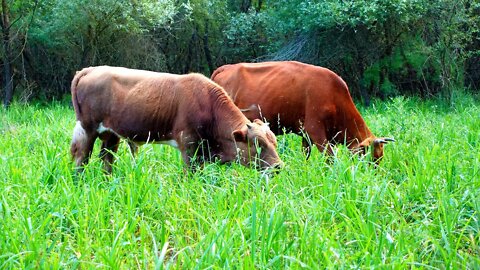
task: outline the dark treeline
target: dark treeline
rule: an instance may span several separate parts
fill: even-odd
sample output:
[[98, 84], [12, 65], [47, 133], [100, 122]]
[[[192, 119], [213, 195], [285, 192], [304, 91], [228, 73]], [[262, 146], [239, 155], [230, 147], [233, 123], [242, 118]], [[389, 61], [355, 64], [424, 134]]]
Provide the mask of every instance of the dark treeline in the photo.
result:
[[480, 89], [480, 3], [476, 0], [333, 0], [318, 1], [300, 0], [31, 0], [1, 0], [1, 20], [2, 38], [1, 55], [2, 99], [7, 106], [15, 96], [22, 101], [58, 98], [69, 92], [69, 84], [76, 70], [93, 65], [113, 65], [175, 73], [201, 72], [208, 76], [216, 67], [228, 63], [276, 60], [296, 60], [330, 68], [345, 79], [355, 97], [368, 104], [371, 97], [387, 97], [401, 94], [427, 97], [439, 94], [449, 96], [456, 90], [467, 88], [473, 91]]

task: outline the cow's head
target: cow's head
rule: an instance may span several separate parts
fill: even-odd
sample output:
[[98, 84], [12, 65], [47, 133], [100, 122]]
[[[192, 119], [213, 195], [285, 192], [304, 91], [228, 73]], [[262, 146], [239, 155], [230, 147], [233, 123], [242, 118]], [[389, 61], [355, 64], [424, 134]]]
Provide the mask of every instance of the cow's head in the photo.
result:
[[255, 119], [252, 123], [248, 123], [240, 129], [233, 131], [233, 136], [236, 142], [240, 152], [240, 160], [245, 165], [251, 165], [252, 163], [256, 166], [262, 169], [267, 169], [271, 168], [278, 169], [282, 168], [284, 164], [281, 160], [276, 151], [277, 143], [275, 136], [266, 123], [262, 122], [261, 120]]
[[372, 154], [372, 158], [374, 162], [378, 164], [383, 156], [384, 149], [384, 144], [386, 144], [389, 142], [394, 142], [396, 141], [392, 138], [387, 138], [383, 137], [381, 138], [373, 137], [369, 137], [363, 141], [359, 144], [359, 148], [364, 154], [368, 153], [368, 151], [369, 147]]

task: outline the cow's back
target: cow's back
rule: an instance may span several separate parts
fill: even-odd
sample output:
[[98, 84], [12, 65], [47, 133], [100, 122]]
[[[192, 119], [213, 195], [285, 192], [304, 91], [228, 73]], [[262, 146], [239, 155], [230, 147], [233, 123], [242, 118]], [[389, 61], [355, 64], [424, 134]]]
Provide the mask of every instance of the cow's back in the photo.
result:
[[[212, 75], [212, 79], [225, 88], [236, 104], [241, 109], [246, 109], [245, 114], [249, 119], [264, 118], [269, 121], [273, 131], [278, 134], [282, 133], [282, 128], [286, 128], [296, 132], [300, 132], [306, 115], [310, 113], [328, 115], [335, 112], [335, 104], [338, 99], [349, 99], [348, 89], [339, 76], [327, 69], [293, 61], [285, 62], [244, 63], [222, 66]], [[252, 108], [256, 103], [260, 107], [257, 109]]]
[[[87, 129], [89, 124], [94, 128], [98, 127], [99, 121], [104, 126], [114, 130], [123, 137], [132, 138], [136, 140], [166, 140], [174, 130], [181, 130], [197, 121], [203, 121], [202, 116], [208, 114], [201, 111], [208, 107], [209, 99], [208, 91], [211, 81], [198, 74], [179, 75], [138, 70], [115, 67], [102, 66], [100, 67], [88, 68], [86, 73], [78, 82], [75, 95], [81, 112], [80, 117]], [[157, 134], [158, 138], [152, 136]]]

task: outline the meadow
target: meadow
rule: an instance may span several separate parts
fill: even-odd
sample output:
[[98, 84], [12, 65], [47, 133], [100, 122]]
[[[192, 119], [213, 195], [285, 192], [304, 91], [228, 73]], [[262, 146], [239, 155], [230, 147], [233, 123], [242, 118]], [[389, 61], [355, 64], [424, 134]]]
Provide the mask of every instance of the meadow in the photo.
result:
[[480, 269], [480, 102], [469, 94], [459, 94], [448, 102], [438, 99], [424, 101], [413, 98], [398, 97], [387, 101], [377, 101], [369, 108], [359, 107], [370, 129], [377, 135], [394, 137], [397, 142], [386, 145], [384, 160], [376, 169], [367, 158], [353, 155], [343, 146], [335, 147], [336, 155], [328, 163], [324, 155], [315, 150], [307, 161], [302, 154], [300, 137], [292, 135], [280, 136], [278, 150], [286, 166], [280, 173], [272, 177], [237, 164], [227, 165], [209, 164], [195, 174], [184, 173], [180, 152], [170, 146], [144, 145], [133, 159], [124, 142], [120, 147], [113, 173], [107, 176], [102, 172], [97, 143], [93, 158], [80, 178], [73, 177], [73, 166], [69, 154], [71, 135], [75, 122], [74, 113], [68, 102], [57, 102], [46, 105], [13, 104], [9, 109], [0, 108], [0, 269], [82, 269], [99, 268], [128, 269], [202, 269], [206, 268], [263, 269], [385, 268], [390, 269]]

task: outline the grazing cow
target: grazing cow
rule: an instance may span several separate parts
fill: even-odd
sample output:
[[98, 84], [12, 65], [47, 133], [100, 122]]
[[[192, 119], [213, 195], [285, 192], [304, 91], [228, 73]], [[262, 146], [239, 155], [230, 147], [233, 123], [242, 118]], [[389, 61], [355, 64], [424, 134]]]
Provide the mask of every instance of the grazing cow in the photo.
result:
[[288, 132], [297, 133], [303, 137], [302, 144], [308, 160], [310, 153], [310, 140], [320, 150], [332, 154], [331, 144], [344, 143], [353, 151], [365, 153], [367, 146], [373, 145], [373, 160], [379, 161], [383, 154], [383, 145], [393, 139], [375, 137], [369, 129], [354, 104], [346, 84], [338, 75], [328, 69], [293, 61], [284, 62], [244, 63], [222, 66], [213, 72], [211, 78], [225, 89], [235, 103], [249, 119], [263, 118], [270, 122], [270, 129], [277, 134], [282, 134], [284, 129]]
[[198, 165], [218, 159], [221, 163], [237, 160], [243, 165], [255, 165], [262, 169], [282, 166], [283, 164], [276, 151], [276, 139], [266, 124], [257, 119], [252, 122], [246, 118], [234, 104], [222, 87], [200, 74], [176, 75], [116, 67], [101, 66], [86, 68], [76, 73], [71, 85], [72, 100], [77, 120], [71, 145], [71, 153], [78, 168], [87, 163], [97, 136], [103, 141], [100, 154], [104, 162], [105, 170], [110, 172], [113, 159], [113, 153], [117, 150], [120, 138], [124, 138], [134, 145], [151, 142], [168, 144], [180, 149], [184, 162], [191, 168], [192, 164]]

